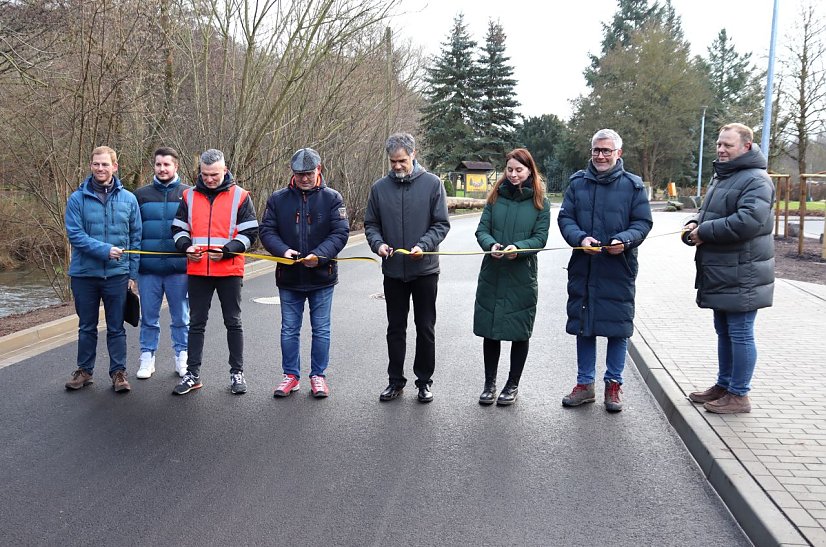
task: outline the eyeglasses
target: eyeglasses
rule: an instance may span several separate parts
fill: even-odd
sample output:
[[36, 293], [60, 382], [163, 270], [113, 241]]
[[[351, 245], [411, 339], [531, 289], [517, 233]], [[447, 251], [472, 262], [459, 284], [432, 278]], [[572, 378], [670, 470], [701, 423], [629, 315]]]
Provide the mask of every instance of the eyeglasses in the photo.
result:
[[593, 157], [598, 157], [601, 155], [605, 157], [610, 157], [613, 153], [620, 149], [600, 148], [594, 148], [590, 150]]
[[294, 176], [298, 179], [310, 179], [314, 178], [315, 174], [315, 171], [311, 171], [307, 172], [294, 172]]

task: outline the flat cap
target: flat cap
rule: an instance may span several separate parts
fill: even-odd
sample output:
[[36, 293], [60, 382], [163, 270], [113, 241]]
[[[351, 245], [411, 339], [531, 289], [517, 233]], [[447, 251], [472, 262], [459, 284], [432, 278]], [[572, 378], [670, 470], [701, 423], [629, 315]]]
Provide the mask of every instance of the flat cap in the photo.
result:
[[301, 173], [315, 170], [321, 163], [320, 155], [313, 148], [302, 148], [295, 152], [291, 159], [290, 164], [292, 171]]

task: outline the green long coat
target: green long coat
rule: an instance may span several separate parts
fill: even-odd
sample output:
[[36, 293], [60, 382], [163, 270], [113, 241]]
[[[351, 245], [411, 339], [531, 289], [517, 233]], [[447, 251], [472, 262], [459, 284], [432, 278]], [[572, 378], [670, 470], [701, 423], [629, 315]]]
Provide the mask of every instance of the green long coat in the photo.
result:
[[[530, 339], [535, 318], [538, 295], [538, 261], [536, 252], [517, 253], [517, 258], [510, 260], [504, 257], [496, 260], [489, 255], [484, 255], [478, 279], [474, 313], [474, 335], [497, 340], [522, 341]], [[507, 181], [499, 186], [497, 202], [485, 205], [476, 233], [477, 241], [483, 250], [488, 251], [496, 242], [505, 247], [512, 244], [521, 249], [543, 249], [547, 241], [550, 219], [550, 203], [545, 199], [543, 210], [537, 210], [533, 202], [533, 187], [523, 185], [522, 191], [516, 189]]]

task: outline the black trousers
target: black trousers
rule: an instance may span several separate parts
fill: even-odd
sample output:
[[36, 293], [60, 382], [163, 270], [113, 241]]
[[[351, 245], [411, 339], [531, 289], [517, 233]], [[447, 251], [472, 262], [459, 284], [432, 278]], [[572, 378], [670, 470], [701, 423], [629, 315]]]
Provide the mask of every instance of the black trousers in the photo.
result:
[[239, 276], [215, 277], [189, 275], [188, 280], [188, 287], [190, 306], [190, 322], [188, 348], [187, 370], [194, 375], [199, 375], [202, 359], [206, 324], [214, 292], [217, 292], [222, 311], [224, 324], [227, 331], [227, 343], [229, 351], [230, 373], [243, 371], [243, 333], [241, 319], [241, 292], [243, 284], [243, 278]]
[[420, 387], [432, 384], [431, 378], [435, 368], [435, 332], [438, 274], [430, 274], [407, 282], [384, 276], [384, 290], [388, 322], [387, 335], [388, 354], [389, 360], [388, 369], [389, 383], [402, 386], [407, 382], [404, 373], [404, 364], [406, 353], [406, 342], [407, 326], [411, 297], [413, 302], [414, 320], [416, 328], [416, 344], [413, 371], [416, 377], [415, 386]]
[[[529, 350], [529, 340], [511, 342], [510, 361], [510, 369], [507, 383], [518, 386], [522, 374]], [[483, 352], [486, 381], [492, 382], [496, 381], [499, 360], [501, 348], [501, 341], [487, 338], [483, 338]]]

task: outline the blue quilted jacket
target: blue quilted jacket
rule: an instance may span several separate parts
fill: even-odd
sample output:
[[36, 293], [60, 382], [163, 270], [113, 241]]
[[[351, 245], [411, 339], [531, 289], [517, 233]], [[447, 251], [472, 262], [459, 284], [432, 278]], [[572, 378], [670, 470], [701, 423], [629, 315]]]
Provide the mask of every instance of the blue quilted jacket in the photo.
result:
[[139, 256], [135, 254], [123, 255], [120, 260], [109, 259], [110, 249], [114, 246], [127, 250], [140, 250], [142, 228], [140, 213], [135, 195], [125, 189], [117, 177], [113, 177], [114, 189], [105, 204], [96, 196], [89, 186], [90, 175], [69, 197], [66, 208], [65, 217], [66, 232], [72, 248], [69, 275], [73, 277], [99, 277], [104, 278], [126, 274], [132, 279], [137, 279], [139, 263]]

